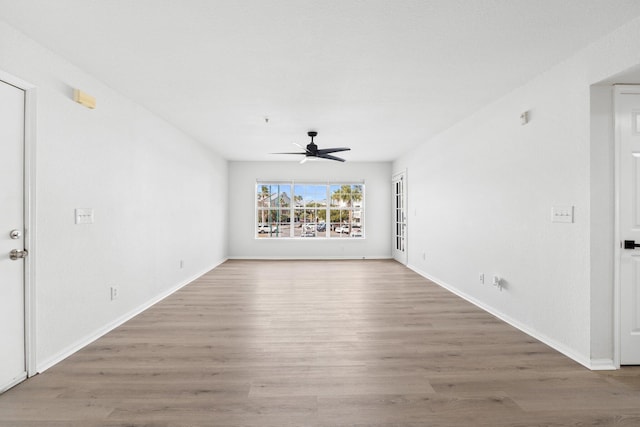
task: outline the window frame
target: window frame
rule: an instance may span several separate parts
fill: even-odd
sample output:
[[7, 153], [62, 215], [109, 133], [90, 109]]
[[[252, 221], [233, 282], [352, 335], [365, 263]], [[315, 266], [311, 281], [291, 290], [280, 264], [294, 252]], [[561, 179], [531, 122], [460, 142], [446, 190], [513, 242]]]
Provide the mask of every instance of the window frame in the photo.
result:
[[[267, 241], [280, 240], [324, 240], [357, 241], [366, 239], [366, 186], [364, 181], [302, 181], [264, 180], [260, 179], [255, 182], [254, 193], [254, 239]], [[346, 185], [350, 187], [350, 192], [357, 186], [359, 190], [357, 200], [344, 201], [338, 206], [334, 205], [334, 188], [345, 189]], [[306, 196], [319, 194], [318, 187], [324, 187], [324, 200], [310, 199]], [[332, 215], [336, 209], [340, 211], [339, 222], [332, 221]], [[345, 234], [342, 230], [337, 234], [333, 231], [340, 227], [344, 227], [348, 230]], [[289, 200], [285, 207], [281, 202], [284, 195]], [[300, 224], [299, 216], [311, 219]], [[351, 224], [347, 225], [349, 220], [342, 221], [344, 215], [351, 219]], [[304, 224], [309, 224], [314, 227], [304, 230]], [[325, 224], [323, 230], [318, 230], [318, 224]], [[260, 201], [260, 192], [266, 196]], [[300, 195], [298, 189], [305, 189]], [[288, 218], [280, 222], [279, 218]], [[304, 191], [309, 187], [312, 191]], [[276, 199], [276, 205], [271, 204]], [[274, 217], [278, 221], [271, 221]], [[324, 217], [324, 223], [320, 218]]]

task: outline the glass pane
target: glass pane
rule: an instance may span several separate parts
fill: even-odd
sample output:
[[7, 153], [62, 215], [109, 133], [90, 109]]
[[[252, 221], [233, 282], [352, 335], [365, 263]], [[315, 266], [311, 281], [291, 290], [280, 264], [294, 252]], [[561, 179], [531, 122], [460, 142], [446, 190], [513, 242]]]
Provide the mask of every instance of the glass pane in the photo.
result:
[[278, 223], [277, 222], [277, 227], [278, 237], [291, 237], [290, 229], [290, 225], [289, 210], [281, 210]]
[[337, 185], [331, 185], [330, 187], [331, 203], [331, 207], [337, 207], [344, 206], [344, 202], [342, 200], [343, 196], [341, 190], [341, 186]]
[[344, 210], [336, 209], [330, 209], [330, 227], [331, 231], [330, 236], [333, 237], [343, 237], [348, 236], [350, 230], [348, 224], [348, 211]]
[[[320, 237], [327, 237], [327, 225], [325, 221], [321, 220], [316, 224], [317, 236]], [[322, 211], [325, 213], [325, 217], [326, 215], [326, 211]]]
[[286, 191], [290, 191], [290, 186], [281, 186], [281, 187], [278, 193], [278, 203], [281, 208], [285, 208], [290, 206], [291, 204], [291, 200], [289, 195]]
[[304, 223], [300, 229], [300, 237], [306, 238], [315, 237], [317, 236], [316, 224], [314, 223]]
[[259, 237], [263, 237], [264, 234], [268, 233], [269, 229], [269, 225], [267, 220], [268, 216], [268, 211], [260, 208], [257, 212], [257, 225], [256, 230]]
[[304, 186], [302, 185], [294, 185], [293, 188], [295, 207], [303, 207], [304, 205], [304, 200], [303, 202], [304, 194]]
[[256, 195], [258, 208], [262, 208], [275, 207], [273, 208], [289, 207], [291, 203], [291, 200], [289, 195], [291, 191], [291, 186], [287, 184], [277, 184], [259, 183], [257, 186], [257, 190]]
[[273, 211], [265, 209], [258, 210], [258, 219], [257, 229], [258, 237], [277, 237], [278, 234], [277, 225], [273, 220], [276, 215], [273, 214]]
[[264, 185], [262, 184], [257, 186], [257, 207], [260, 208], [265, 208], [270, 206], [270, 190], [268, 185]]
[[363, 198], [364, 190], [363, 192], [363, 187], [361, 184], [351, 185], [351, 190], [352, 200], [355, 202], [361, 202]]
[[350, 231], [350, 237], [357, 238], [362, 238], [364, 235], [364, 230], [362, 225], [360, 222], [354, 221]]
[[289, 209], [281, 209], [279, 215], [279, 223], [285, 225], [289, 225], [290, 219], [290, 213]]
[[271, 185], [271, 205], [276, 206], [281, 208], [290, 206], [291, 201], [288, 192], [290, 193], [290, 185], [285, 185], [280, 184], [276, 185]]
[[327, 221], [327, 217], [326, 219], [327, 213], [326, 208], [322, 207], [322, 208], [316, 210], [317, 221], [320, 223], [326, 223]]
[[337, 188], [333, 190], [331, 194], [332, 200], [332, 207], [349, 207], [353, 206], [354, 195], [356, 200], [362, 200], [362, 194], [358, 188], [358, 194], [355, 194], [351, 185], [346, 184], [338, 187], [337, 186], [331, 186]]
[[290, 230], [289, 221], [289, 213], [288, 209], [257, 209], [257, 231], [258, 237], [289, 237]]
[[295, 185], [294, 188], [296, 207], [313, 206], [326, 206], [326, 185]]
[[357, 208], [352, 211], [352, 215], [351, 222], [354, 228], [355, 227], [362, 227], [363, 223], [363, 211], [360, 209], [358, 209]]

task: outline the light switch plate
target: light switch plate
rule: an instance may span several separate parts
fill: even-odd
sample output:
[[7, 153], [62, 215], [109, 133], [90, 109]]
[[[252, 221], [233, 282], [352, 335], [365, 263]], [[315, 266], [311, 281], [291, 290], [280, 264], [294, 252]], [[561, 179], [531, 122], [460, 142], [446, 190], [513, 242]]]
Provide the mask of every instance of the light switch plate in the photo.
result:
[[574, 206], [552, 206], [552, 222], [563, 223], [574, 223]]
[[75, 224], [91, 224], [94, 222], [94, 218], [93, 209], [89, 208], [75, 208]]

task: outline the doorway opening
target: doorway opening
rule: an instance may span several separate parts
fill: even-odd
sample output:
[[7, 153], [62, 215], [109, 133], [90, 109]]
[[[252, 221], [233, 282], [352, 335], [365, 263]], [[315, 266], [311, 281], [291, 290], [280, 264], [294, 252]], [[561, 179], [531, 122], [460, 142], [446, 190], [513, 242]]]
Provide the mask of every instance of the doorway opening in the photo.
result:
[[614, 274], [615, 279], [614, 304], [615, 319], [614, 362], [617, 367], [624, 365], [640, 365], [640, 249], [640, 186], [640, 85], [615, 85], [614, 92], [615, 165], [615, 195], [616, 202], [615, 225], [616, 241], [621, 242], [616, 248]]
[[393, 175], [392, 180], [393, 214], [393, 246], [392, 248], [393, 258], [404, 265], [407, 265], [407, 218], [406, 214], [407, 204], [407, 190], [406, 171], [404, 171]]

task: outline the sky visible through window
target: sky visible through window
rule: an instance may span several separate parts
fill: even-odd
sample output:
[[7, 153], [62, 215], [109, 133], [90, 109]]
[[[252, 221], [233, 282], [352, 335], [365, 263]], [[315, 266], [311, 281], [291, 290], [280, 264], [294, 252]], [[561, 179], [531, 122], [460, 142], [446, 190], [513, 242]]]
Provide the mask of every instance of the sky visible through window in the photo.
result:
[[326, 201], [327, 195], [326, 189], [326, 185], [301, 185], [297, 184], [299, 185], [294, 185], [294, 194], [302, 197], [304, 202], [309, 202], [313, 201], [317, 202]]

